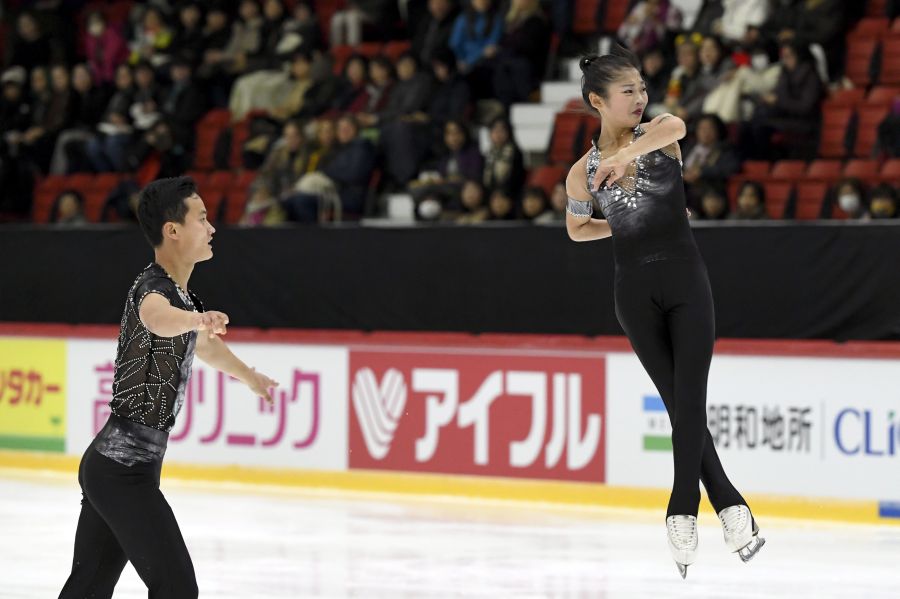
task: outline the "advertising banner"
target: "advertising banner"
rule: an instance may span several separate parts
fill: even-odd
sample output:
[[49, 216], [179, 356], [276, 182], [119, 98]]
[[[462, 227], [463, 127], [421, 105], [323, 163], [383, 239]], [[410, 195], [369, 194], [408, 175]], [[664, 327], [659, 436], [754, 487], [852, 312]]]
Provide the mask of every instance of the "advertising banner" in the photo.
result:
[[[345, 470], [347, 466], [347, 350], [335, 347], [275, 344], [230, 343], [231, 350], [247, 363], [254, 366], [280, 383], [273, 406], [254, 396], [242, 383], [209, 367], [196, 358], [184, 405], [170, 434], [166, 460], [199, 464], [225, 464], [306, 469]], [[116, 343], [112, 341], [69, 341], [70, 420], [68, 452], [80, 455], [108, 418], [112, 388]]]
[[0, 448], [60, 452], [65, 451], [66, 425], [66, 342], [62, 340], [18, 337], [0, 337]]
[[[729, 477], [741, 491], [789, 495], [878, 500], [900, 499], [900, 387], [900, 360], [732, 356], [715, 356], [711, 367], [707, 403], [707, 425]], [[608, 436], [607, 482], [614, 485], [668, 487], [672, 479], [671, 426], [661, 398], [634, 355], [610, 353], [607, 358]]]
[[350, 468], [600, 482], [605, 481], [605, 409], [604, 361], [602, 357], [560, 357], [478, 349], [455, 351], [435, 347], [414, 351], [350, 351]]

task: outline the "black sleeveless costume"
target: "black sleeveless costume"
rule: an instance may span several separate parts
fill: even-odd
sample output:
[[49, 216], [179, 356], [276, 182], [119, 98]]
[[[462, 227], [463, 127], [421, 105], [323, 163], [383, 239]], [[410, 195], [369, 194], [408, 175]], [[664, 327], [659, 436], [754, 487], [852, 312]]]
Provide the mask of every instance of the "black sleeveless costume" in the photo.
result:
[[[745, 501], [727, 478], [706, 425], [706, 398], [708, 374], [714, 345], [714, 306], [706, 268], [693, 237], [687, 216], [681, 163], [673, 149], [665, 148], [638, 157], [623, 178], [592, 193], [612, 231], [616, 269], [614, 294], [616, 315], [635, 352], [660, 393], [672, 424], [674, 481], [666, 515], [697, 515], [700, 498], [698, 479], [702, 481], [716, 512]], [[595, 144], [589, 153], [587, 163], [587, 183], [590, 190], [602, 155]], [[644, 133], [639, 125], [634, 131], [634, 140]]]

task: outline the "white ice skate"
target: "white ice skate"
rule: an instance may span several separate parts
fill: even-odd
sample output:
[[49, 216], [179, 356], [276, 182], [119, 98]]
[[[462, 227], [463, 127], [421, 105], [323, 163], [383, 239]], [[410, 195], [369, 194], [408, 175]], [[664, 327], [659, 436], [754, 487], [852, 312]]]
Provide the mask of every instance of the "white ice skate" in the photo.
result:
[[754, 520], [748, 507], [744, 505], [735, 505], [724, 509], [717, 515], [722, 523], [725, 542], [731, 552], [737, 553], [744, 563], [752, 559], [765, 543], [765, 539], [758, 536], [759, 529]]
[[683, 579], [686, 578], [687, 567], [695, 561], [698, 548], [697, 517], [689, 515], [674, 515], [666, 517], [669, 549]]

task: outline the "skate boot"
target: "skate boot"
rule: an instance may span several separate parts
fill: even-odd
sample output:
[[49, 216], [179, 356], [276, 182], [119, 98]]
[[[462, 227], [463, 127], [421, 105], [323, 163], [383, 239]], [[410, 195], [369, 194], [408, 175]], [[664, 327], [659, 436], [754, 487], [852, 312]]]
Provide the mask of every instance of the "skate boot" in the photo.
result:
[[724, 509], [717, 515], [722, 523], [725, 542], [731, 552], [737, 553], [744, 563], [752, 559], [765, 543], [765, 539], [758, 536], [759, 529], [748, 507], [744, 505], [735, 505]]
[[686, 578], [687, 567], [695, 561], [698, 548], [697, 517], [689, 515], [675, 515], [666, 517], [666, 523], [669, 549], [683, 579]]

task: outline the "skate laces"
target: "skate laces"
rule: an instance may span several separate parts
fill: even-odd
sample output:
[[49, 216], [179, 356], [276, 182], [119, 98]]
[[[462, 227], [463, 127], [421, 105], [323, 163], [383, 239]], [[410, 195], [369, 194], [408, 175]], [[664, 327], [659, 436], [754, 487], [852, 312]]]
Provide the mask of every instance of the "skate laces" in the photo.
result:
[[667, 528], [670, 538], [674, 545], [681, 547], [691, 547], [694, 543], [696, 539], [696, 518], [691, 516], [672, 516], [667, 519]]
[[744, 529], [747, 525], [748, 519], [750, 515], [749, 509], [747, 509], [743, 506], [738, 505], [729, 507], [724, 510], [718, 515], [727, 534], [733, 534]]

